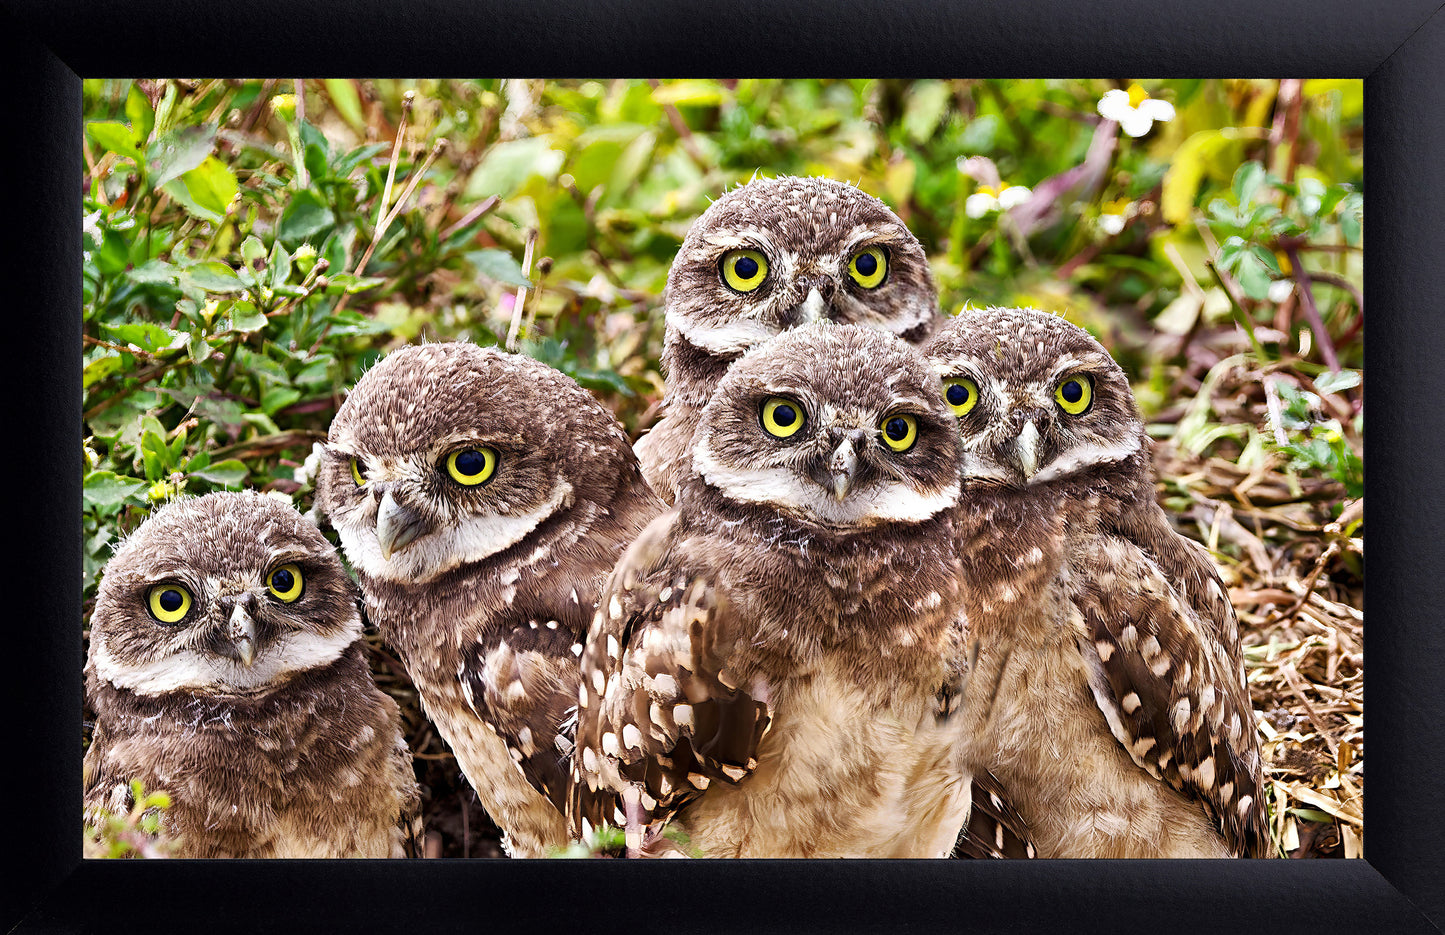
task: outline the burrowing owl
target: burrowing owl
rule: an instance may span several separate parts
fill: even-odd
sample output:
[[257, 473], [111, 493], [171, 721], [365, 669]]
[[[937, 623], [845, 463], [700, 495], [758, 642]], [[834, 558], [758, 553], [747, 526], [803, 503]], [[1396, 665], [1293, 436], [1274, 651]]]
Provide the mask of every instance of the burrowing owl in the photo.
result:
[[354, 587], [320, 530], [283, 502], [250, 492], [213, 494], [174, 502], [155, 513], [123, 543], [105, 569], [92, 618], [86, 683], [98, 721], [84, 763], [86, 812], [128, 810], [132, 779], [172, 796], [161, 825], [179, 857], [400, 857], [414, 846], [419, 795], [395, 702], [375, 688], [366, 660]]
[[929, 337], [938, 318], [937, 293], [922, 246], [899, 218], [877, 199], [848, 184], [823, 178], [758, 179], [724, 194], [693, 223], [670, 270], [664, 297], [666, 329], [663, 363], [668, 376], [664, 417], [637, 442], [636, 450], [649, 483], [670, 504], [688, 467], [696, 420], [729, 363], [753, 347], [787, 329], [819, 320], [858, 324], [888, 331], [916, 344]]
[[626, 827], [632, 849], [666, 846], [656, 831], [670, 819], [705, 856], [940, 856], [948, 853], [968, 812], [970, 783], [955, 754], [957, 734], [939, 695], [953, 696], [946, 651], [959, 601], [951, 515], [958, 493], [959, 436], [936, 377], [915, 349], [885, 332], [824, 322], [794, 329], [753, 350], [731, 367], [701, 415], [688, 478], [679, 492], [677, 510], [658, 518], [632, 545], [609, 580], [583, 656], [572, 816], [579, 832], [602, 821]]
[[962, 312], [926, 345], [963, 438], [963, 493], [955, 513], [968, 623], [980, 649], [971, 682], [979, 701], [964, 741], [972, 769], [991, 769], [1027, 821], [1041, 856], [1264, 856], [1268, 851], [1261, 766], [1233, 612], [1217, 573], [1203, 549], [1173, 532], [1154, 499], [1148, 441], [1124, 374], [1099, 343], [1061, 318], [1026, 308]]
[[625, 546], [663, 506], [646, 486], [625, 435], [609, 411], [567, 377], [535, 360], [464, 342], [407, 347], [391, 353], [358, 382], [332, 422], [317, 500], [328, 515], [360, 580], [367, 610], [386, 640], [397, 648], [430, 717], [453, 750], [482, 803], [505, 833], [504, 844], [513, 856], [538, 856], [568, 841], [563, 813], [580, 646], [592, 617], [598, 589]]

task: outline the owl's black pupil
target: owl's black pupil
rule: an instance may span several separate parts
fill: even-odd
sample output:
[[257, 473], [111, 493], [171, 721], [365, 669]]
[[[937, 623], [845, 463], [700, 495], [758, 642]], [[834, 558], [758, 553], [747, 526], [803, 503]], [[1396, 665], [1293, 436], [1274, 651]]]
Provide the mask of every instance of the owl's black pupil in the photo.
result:
[[174, 612], [178, 610], [183, 606], [184, 600], [182, 595], [179, 591], [172, 589], [167, 589], [160, 594], [158, 602], [162, 609], [167, 612]]
[[895, 441], [899, 441], [907, 436], [909, 429], [908, 423], [904, 419], [895, 417], [887, 422], [885, 427], [885, 431], [889, 438]]
[[1078, 380], [1070, 380], [1064, 384], [1061, 389], [1061, 393], [1064, 399], [1071, 404], [1079, 402], [1083, 396], [1083, 388], [1081, 384]]
[[759, 266], [756, 260], [751, 257], [741, 257], [736, 263], [734, 268], [739, 277], [743, 279], [751, 279], [759, 272]]
[[459, 473], [466, 476], [475, 476], [484, 470], [486, 463], [486, 458], [481, 452], [474, 450], [467, 450], [457, 455], [455, 465]]
[[970, 393], [966, 386], [958, 384], [953, 384], [948, 387], [946, 395], [947, 400], [951, 405], [960, 406], [966, 403], [970, 397]]
[[871, 276], [877, 271], [878, 265], [876, 257], [870, 253], [864, 253], [857, 257], [856, 262], [856, 268], [860, 274], [866, 277]]
[[273, 573], [271, 580], [272, 586], [275, 590], [285, 593], [290, 591], [294, 585], [294, 577], [290, 571], [285, 569], [279, 569]]
[[781, 427], [787, 427], [792, 425], [797, 419], [797, 414], [794, 408], [788, 405], [780, 405], [774, 409], [773, 416], [774, 421]]

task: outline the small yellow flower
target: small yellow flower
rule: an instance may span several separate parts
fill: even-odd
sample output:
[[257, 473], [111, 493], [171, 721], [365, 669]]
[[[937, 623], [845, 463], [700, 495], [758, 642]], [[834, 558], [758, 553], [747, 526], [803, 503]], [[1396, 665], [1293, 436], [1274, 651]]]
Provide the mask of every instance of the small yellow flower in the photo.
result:
[[296, 98], [294, 94], [280, 94], [272, 97], [270, 103], [273, 111], [284, 120], [289, 121], [294, 118], [296, 109]]
[[1118, 121], [1123, 132], [1132, 137], [1141, 137], [1149, 131], [1155, 121], [1166, 122], [1172, 120], [1175, 114], [1174, 106], [1166, 101], [1150, 97], [1138, 83], [1132, 85], [1126, 90], [1114, 89], [1105, 93], [1097, 105], [1098, 112], [1107, 119]]

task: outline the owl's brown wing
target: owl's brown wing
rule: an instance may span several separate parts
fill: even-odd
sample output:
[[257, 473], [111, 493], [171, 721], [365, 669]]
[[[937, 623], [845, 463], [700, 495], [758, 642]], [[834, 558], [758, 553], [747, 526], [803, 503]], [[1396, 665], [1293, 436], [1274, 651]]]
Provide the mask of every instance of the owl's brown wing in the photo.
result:
[[493, 643], [476, 645], [466, 652], [458, 676], [470, 707], [506, 744], [511, 756], [531, 786], [539, 791], [561, 812], [565, 813], [579, 672], [578, 647], [570, 630], [555, 620], [524, 619], [509, 622], [491, 631], [497, 635]]
[[1077, 577], [1074, 598], [1091, 638], [1079, 640], [1094, 696], [1114, 735], [1141, 768], [1199, 802], [1218, 825], [1232, 850], [1239, 855], [1267, 856], [1270, 849], [1265, 813], [1262, 767], [1248, 695], [1236, 675], [1238, 657], [1188, 608], [1188, 603], [1149, 557], [1131, 542], [1115, 537], [1101, 537], [1090, 551], [1090, 575]]
[[[1240, 659], [1240, 633], [1237, 617], [1218, 569], [1204, 546], [1176, 532], [1153, 498], [1153, 488], [1150, 484], [1147, 494], [1120, 515], [1115, 524], [1116, 530], [1125, 538], [1133, 542], [1153, 560], [1167, 579], [1181, 589], [1186, 602], [1223, 644], [1234, 659]], [[1242, 669], [1237, 674], [1242, 681]]]
[[675, 512], [656, 519], [626, 552], [606, 584], [583, 656], [570, 819], [574, 835], [608, 822], [627, 830], [629, 851], [640, 850], [643, 829], [655, 833], [676, 812], [715, 781], [737, 783], [756, 766], [756, 751], [771, 716], [764, 687], [743, 687], [728, 666], [737, 630], [727, 598], [704, 573], [676, 571], [671, 546]]
[[1007, 793], [994, 775], [986, 771], [972, 776], [972, 800], [969, 819], [956, 843], [952, 856], [958, 858], [1036, 858], [1036, 852], [1026, 822], [1009, 801]]

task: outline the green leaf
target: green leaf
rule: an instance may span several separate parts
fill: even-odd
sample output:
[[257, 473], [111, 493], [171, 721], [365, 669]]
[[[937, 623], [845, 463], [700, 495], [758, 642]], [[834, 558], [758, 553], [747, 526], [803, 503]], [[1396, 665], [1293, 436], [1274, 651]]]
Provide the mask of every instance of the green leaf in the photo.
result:
[[931, 138], [946, 114], [950, 103], [952, 94], [949, 85], [940, 81], [917, 81], [910, 90], [902, 120], [903, 128], [909, 139], [916, 143], [923, 143]]
[[1267, 297], [1269, 285], [1271, 281], [1267, 267], [1253, 248], [1252, 249], [1241, 254], [1236, 273], [1236, 277], [1245, 293], [1250, 299], [1263, 300]]
[[354, 81], [350, 79], [324, 79], [323, 83], [335, 109], [350, 126], [361, 136], [365, 133], [366, 123], [359, 95]]
[[699, 80], [682, 80], [661, 84], [652, 90], [651, 96], [653, 101], [660, 105], [669, 104], [689, 106], [716, 106], [724, 100], [725, 93], [722, 87], [715, 81], [698, 79]]
[[335, 216], [319, 195], [310, 189], [296, 193], [284, 210], [277, 228], [278, 238], [295, 243], [314, 238], [324, 230], [335, 222]]
[[271, 387], [264, 391], [261, 398], [261, 408], [267, 415], [273, 415], [279, 410], [290, 405], [300, 399], [302, 395], [300, 391], [287, 387]]
[[165, 134], [150, 144], [146, 150], [147, 172], [152, 186], [158, 188], [199, 166], [211, 153], [215, 143], [216, 127], [213, 123], [186, 127]]
[[249, 303], [243, 302], [237, 302], [232, 306], [230, 330], [246, 333], [256, 332], [266, 327], [268, 320], [264, 314]]
[[157, 258], [149, 261], [129, 271], [128, 276], [133, 282], [149, 284], [171, 284], [175, 282], [178, 274], [176, 267], [166, 261]]
[[1240, 166], [1233, 176], [1232, 187], [1237, 203], [1242, 207], [1252, 202], [1254, 194], [1265, 181], [1266, 173], [1264, 166], [1259, 161], [1249, 161]]
[[273, 245], [268, 263], [270, 272], [270, 285], [272, 289], [277, 289], [287, 281], [292, 271], [292, 263], [291, 258], [278, 239]]
[[147, 97], [136, 84], [132, 84], [128, 91], [125, 107], [126, 114], [134, 131], [135, 139], [140, 142], [147, 142], [154, 125], [154, 111]]
[[481, 250], [468, 252], [463, 256], [480, 274], [500, 283], [521, 287], [530, 288], [533, 284], [524, 274], [518, 261], [507, 251], [495, 248], [489, 248]]
[[375, 287], [384, 283], [385, 279], [373, 277], [358, 277], [350, 274], [342, 273], [330, 278], [328, 286], [324, 292], [329, 295], [335, 295], [343, 293], [355, 294]]
[[250, 471], [242, 461], [235, 459], [229, 459], [211, 465], [203, 469], [192, 472], [191, 476], [206, 480], [218, 485], [226, 487], [239, 487], [248, 475]]
[[147, 487], [146, 482], [133, 477], [117, 475], [109, 471], [95, 471], [87, 475], [83, 482], [83, 499], [88, 506], [116, 506]]
[[131, 128], [119, 122], [109, 121], [100, 121], [86, 124], [85, 133], [98, 145], [107, 150], [132, 159], [139, 165], [143, 164], [144, 157], [136, 143], [135, 136]]
[[174, 346], [184, 345], [185, 334], [178, 332], [174, 332], [164, 327], [147, 323], [128, 323], [118, 325], [102, 324], [103, 328], [111, 335], [116, 342], [133, 345], [146, 352], [155, 353]]
[[530, 179], [536, 177], [548, 180], [556, 177], [565, 157], [563, 152], [552, 149], [548, 137], [533, 137], [525, 139], [496, 143], [489, 148], [481, 162], [468, 179], [462, 200], [479, 200], [494, 194], [502, 198], [510, 198]]
[[211, 293], [234, 293], [244, 291], [245, 286], [228, 265], [218, 261], [208, 261], [192, 265], [182, 272], [181, 277], [197, 287]]
[[229, 167], [215, 156], [209, 156], [196, 168], [184, 174], [182, 179], [189, 194], [196, 204], [223, 217], [239, 190], [237, 181]]
[[87, 389], [110, 376], [123, 371], [126, 366], [121, 354], [112, 352], [93, 360], [83, 368], [83, 387]]
[[196, 217], [214, 224], [220, 224], [223, 219], [222, 215], [198, 203], [192, 196], [181, 179], [175, 179], [162, 186], [162, 190], [183, 207], [187, 212]]
[[1361, 376], [1358, 372], [1347, 370], [1336, 372], [1329, 372], [1321, 375], [1314, 380], [1316, 388], [1322, 393], [1334, 393], [1361, 385]]

